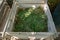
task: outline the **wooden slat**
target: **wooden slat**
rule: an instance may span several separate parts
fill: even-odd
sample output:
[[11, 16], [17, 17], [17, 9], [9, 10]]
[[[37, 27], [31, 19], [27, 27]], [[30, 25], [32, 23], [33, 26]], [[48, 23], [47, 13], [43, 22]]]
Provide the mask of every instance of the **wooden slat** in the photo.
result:
[[22, 3], [46, 3], [47, 0], [16, 0], [17, 2]]

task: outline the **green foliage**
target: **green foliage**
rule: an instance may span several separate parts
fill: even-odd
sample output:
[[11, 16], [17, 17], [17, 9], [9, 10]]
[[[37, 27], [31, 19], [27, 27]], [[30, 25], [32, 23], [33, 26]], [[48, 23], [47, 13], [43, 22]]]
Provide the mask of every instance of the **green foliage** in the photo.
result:
[[27, 8], [21, 11], [18, 11], [20, 12], [16, 15], [15, 24], [14, 22], [14, 27], [13, 31], [18, 32], [42, 32], [40, 31], [44, 32], [42, 31], [47, 31], [47, 17], [44, 12], [42, 8], [40, 7], [39, 7], [35, 9], [31, 8]]

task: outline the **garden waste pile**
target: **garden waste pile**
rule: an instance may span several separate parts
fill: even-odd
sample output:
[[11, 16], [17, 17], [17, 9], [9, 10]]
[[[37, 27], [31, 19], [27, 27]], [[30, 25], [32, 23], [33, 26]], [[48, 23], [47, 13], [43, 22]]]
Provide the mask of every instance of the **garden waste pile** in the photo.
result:
[[13, 31], [16, 32], [47, 32], [48, 31], [47, 22], [47, 17], [44, 12], [42, 8], [40, 7], [35, 8], [35, 9], [31, 7], [29, 8], [28, 8], [23, 9], [22, 7], [16, 15], [16, 18], [15, 19]]

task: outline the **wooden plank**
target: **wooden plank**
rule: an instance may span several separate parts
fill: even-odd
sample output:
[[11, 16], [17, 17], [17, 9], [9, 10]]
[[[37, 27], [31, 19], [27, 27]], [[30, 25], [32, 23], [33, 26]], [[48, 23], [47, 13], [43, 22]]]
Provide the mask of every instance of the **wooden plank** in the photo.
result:
[[46, 3], [48, 1], [46, 0], [16, 0], [16, 2], [23, 3]]

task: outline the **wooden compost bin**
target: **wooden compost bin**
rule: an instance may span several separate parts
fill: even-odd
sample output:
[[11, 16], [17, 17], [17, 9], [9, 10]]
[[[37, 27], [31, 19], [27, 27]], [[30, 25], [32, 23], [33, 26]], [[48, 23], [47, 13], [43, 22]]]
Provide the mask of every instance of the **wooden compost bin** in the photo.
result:
[[[17, 0], [15, 1], [14, 2], [12, 8], [10, 11], [7, 21], [7, 25], [5, 25], [6, 27], [6, 32], [12, 32], [12, 30], [14, 26], [13, 27], [14, 23], [15, 17], [18, 11], [18, 8], [27, 8], [32, 6], [33, 5], [37, 6], [35, 7], [41, 6], [43, 9], [48, 19], [47, 23], [48, 31], [48, 32], [57, 33], [54, 22], [53, 21], [50, 11], [50, 10], [47, 4], [47, 0], [28, 0], [30, 1], [26, 0], [22, 1], [24, 0]], [[55, 35], [56, 35], [56, 34], [55, 33]]]

